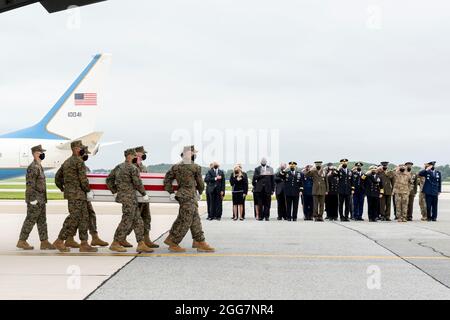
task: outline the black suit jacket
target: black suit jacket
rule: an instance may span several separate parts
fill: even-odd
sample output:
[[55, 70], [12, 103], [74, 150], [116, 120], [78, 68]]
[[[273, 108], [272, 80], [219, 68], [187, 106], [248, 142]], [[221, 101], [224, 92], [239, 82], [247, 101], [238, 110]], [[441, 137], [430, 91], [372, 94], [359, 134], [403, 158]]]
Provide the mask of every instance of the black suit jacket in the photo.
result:
[[265, 175], [262, 175], [263, 169], [262, 171], [262, 166], [258, 166], [255, 170], [252, 182], [253, 187], [253, 192], [259, 192], [269, 194], [273, 194], [275, 190], [274, 169], [269, 166], [266, 167], [266, 172], [269, 174]]
[[[223, 192], [225, 195], [225, 172], [220, 169], [218, 169], [218, 174], [216, 175], [215, 171], [214, 169], [210, 169], [207, 173], [205, 177], [205, 182], [207, 185], [207, 189], [205, 190], [209, 193], [218, 192]], [[216, 176], [220, 176], [223, 178], [220, 180], [216, 180]]]

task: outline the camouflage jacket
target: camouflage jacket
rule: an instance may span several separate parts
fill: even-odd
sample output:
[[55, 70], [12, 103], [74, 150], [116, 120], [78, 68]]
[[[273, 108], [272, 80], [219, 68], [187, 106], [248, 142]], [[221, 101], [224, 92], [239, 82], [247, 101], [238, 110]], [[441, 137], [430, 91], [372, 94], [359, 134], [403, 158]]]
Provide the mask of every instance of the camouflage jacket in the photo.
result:
[[414, 173], [410, 173], [411, 175], [412, 188], [411, 189], [410, 195], [416, 195], [418, 191], [419, 179], [419, 178], [418, 174]]
[[135, 164], [135, 165], [138, 169], [140, 173], [148, 173], [147, 167], [145, 166], [141, 163], [142, 164]]
[[113, 193], [117, 193], [116, 202], [122, 203], [131, 202], [137, 202], [137, 196], [136, 191], [138, 191], [142, 196], [146, 195], [142, 180], [141, 180], [138, 168], [134, 165], [127, 162], [124, 162], [114, 168], [107, 178], [106, 182], [108, 187]]
[[164, 181], [165, 192], [174, 193], [172, 184], [175, 179], [178, 184], [178, 190], [176, 194], [177, 201], [185, 201], [194, 199], [197, 200], [196, 195], [197, 190], [201, 195], [205, 188], [201, 173], [201, 168], [199, 165], [190, 163], [188, 164], [181, 162], [180, 163], [173, 165], [170, 170], [166, 173]]
[[26, 198], [26, 202], [29, 203], [37, 200], [40, 203], [47, 203], [46, 182], [46, 178], [44, 174], [44, 171], [41, 165], [34, 160], [29, 166], [27, 170], [26, 179], [26, 192], [25, 194]]
[[64, 198], [68, 200], [87, 200], [86, 193], [90, 192], [89, 182], [87, 176], [87, 170], [84, 161], [78, 156], [73, 155], [65, 161], [61, 167], [57, 172], [55, 178], [55, 183], [58, 188], [64, 193]]
[[412, 177], [410, 173], [406, 172], [394, 172], [394, 182], [393, 193], [396, 194], [410, 194], [412, 187], [412, 182], [411, 184]]

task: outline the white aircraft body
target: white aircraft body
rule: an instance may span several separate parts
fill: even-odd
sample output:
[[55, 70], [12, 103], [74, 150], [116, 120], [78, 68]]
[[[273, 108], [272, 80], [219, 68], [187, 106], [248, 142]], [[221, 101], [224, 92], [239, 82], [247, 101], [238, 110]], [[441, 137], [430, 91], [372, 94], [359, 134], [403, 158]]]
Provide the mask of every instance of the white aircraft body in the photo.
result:
[[95, 132], [95, 125], [103, 100], [103, 85], [108, 73], [112, 57], [108, 54], [97, 54], [75, 81], [40, 122], [29, 128], [6, 134], [0, 135], [0, 180], [24, 176], [28, 166], [33, 160], [30, 148], [36, 145], [41, 145], [47, 150], [45, 159], [42, 163], [45, 170], [57, 169], [71, 154], [70, 143], [75, 140], [82, 140], [84, 144], [88, 146], [93, 155], [97, 154], [100, 147], [100, 142], [103, 132]]

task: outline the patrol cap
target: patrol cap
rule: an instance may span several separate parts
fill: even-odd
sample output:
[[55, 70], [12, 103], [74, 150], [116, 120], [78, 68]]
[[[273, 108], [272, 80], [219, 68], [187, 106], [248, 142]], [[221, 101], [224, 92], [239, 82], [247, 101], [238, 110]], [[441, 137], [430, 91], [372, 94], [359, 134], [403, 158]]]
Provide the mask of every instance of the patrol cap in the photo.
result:
[[72, 142], [71, 143], [71, 149], [78, 148], [76, 147], [80, 148], [83, 148], [83, 145], [81, 140], [77, 140]]
[[388, 166], [389, 164], [389, 162], [387, 161], [381, 162], [381, 165], [384, 166]]
[[88, 146], [83, 145], [81, 148], [81, 149], [85, 151], [85, 154], [91, 154], [91, 152], [89, 150]]
[[136, 147], [135, 150], [137, 152], [141, 153], [146, 154], [148, 153], [143, 146], [138, 146], [140, 147]]
[[136, 156], [136, 152], [135, 149], [128, 149], [124, 151], [125, 158], [126, 157], [130, 155]]
[[359, 167], [363, 167], [365, 165], [361, 162], [357, 162], [356, 164], [355, 162], [355, 166]]
[[293, 161], [289, 162], [289, 165], [297, 165], [297, 162]]
[[32, 153], [39, 152], [43, 153], [47, 151], [43, 149], [42, 146], [43, 145], [38, 145], [31, 148]]
[[415, 164], [412, 162], [406, 162], [405, 165], [408, 166], [412, 166]]
[[349, 160], [345, 158], [343, 159], [342, 160], [341, 158], [340, 163], [345, 163], [349, 162]]

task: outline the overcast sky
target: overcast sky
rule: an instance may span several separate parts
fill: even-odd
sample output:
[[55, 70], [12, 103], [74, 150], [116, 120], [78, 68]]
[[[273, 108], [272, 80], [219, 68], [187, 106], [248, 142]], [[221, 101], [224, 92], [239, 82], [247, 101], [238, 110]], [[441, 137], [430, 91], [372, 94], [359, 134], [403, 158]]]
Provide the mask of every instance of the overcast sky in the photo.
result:
[[[177, 143], [172, 136], [181, 130], [194, 133], [194, 126], [201, 121], [204, 133], [202, 149], [208, 147], [208, 131], [225, 134], [225, 129], [263, 129], [275, 136], [279, 133], [279, 156], [282, 161], [297, 160], [301, 165], [315, 160], [336, 161], [342, 158], [375, 162], [386, 160], [396, 163], [411, 160], [417, 163], [433, 160], [449, 164], [450, 110], [450, 5], [449, 0], [389, 0], [385, 1], [345, 0], [278, 0], [138, 0], [128, 1], [111, 0], [82, 8], [80, 29], [69, 29], [67, 24], [73, 12], [64, 12], [50, 15], [38, 4], [0, 15], [0, 105], [4, 113], [0, 120], [0, 134], [32, 125], [46, 113], [97, 52], [113, 53], [112, 71], [107, 85], [106, 100], [97, 128], [105, 133], [103, 142], [122, 140], [124, 144], [105, 148], [89, 165], [94, 168], [109, 167], [122, 160], [122, 150], [129, 146], [144, 145], [150, 150], [150, 164], [172, 161], [173, 150]], [[235, 161], [250, 162], [238, 154], [232, 161], [220, 160], [229, 166]], [[224, 143], [223, 153], [233, 152]]]

